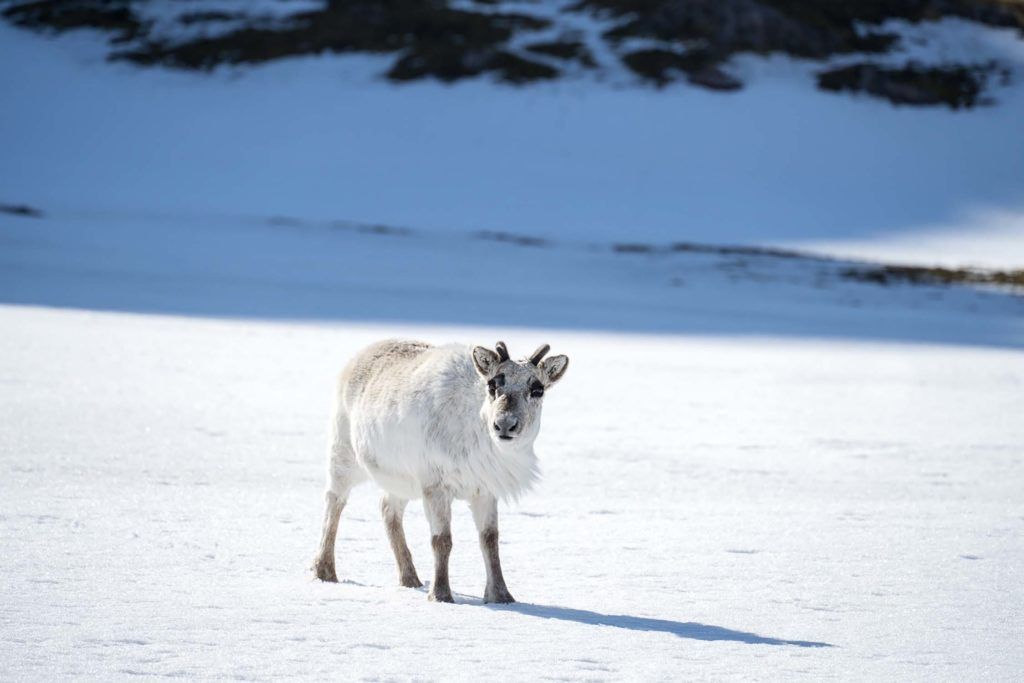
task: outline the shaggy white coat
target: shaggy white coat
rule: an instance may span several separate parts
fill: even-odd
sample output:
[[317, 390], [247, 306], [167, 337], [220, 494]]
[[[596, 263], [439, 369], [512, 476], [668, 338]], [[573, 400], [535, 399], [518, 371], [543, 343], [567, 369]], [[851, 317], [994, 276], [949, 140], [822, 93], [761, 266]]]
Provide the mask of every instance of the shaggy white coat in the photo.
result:
[[540, 408], [515, 440], [504, 443], [492, 438], [487, 411], [487, 388], [472, 362], [472, 349], [459, 345], [417, 347], [415, 355], [404, 357], [399, 353], [387, 360], [387, 372], [374, 371], [361, 360], [397, 343], [384, 341], [367, 350], [344, 371], [339, 382], [331, 433], [330, 489], [343, 500], [351, 487], [369, 477], [391, 495], [408, 500], [421, 497], [426, 488], [443, 485], [457, 498], [468, 499], [488, 494], [500, 499], [514, 499], [529, 489], [538, 477], [538, 465], [533, 445], [540, 426]]

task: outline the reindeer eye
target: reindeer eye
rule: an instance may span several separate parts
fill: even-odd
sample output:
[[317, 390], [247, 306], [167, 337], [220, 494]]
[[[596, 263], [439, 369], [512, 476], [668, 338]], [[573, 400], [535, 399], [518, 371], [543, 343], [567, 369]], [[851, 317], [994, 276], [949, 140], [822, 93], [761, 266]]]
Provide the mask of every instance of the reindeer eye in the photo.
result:
[[498, 387], [504, 386], [505, 382], [504, 374], [499, 374], [489, 380], [487, 384], [489, 393], [494, 396]]
[[543, 385], [538, 382], [531, 385], [530, 396], [536, 398], [542, 397], [544, 394], [544, 389]]

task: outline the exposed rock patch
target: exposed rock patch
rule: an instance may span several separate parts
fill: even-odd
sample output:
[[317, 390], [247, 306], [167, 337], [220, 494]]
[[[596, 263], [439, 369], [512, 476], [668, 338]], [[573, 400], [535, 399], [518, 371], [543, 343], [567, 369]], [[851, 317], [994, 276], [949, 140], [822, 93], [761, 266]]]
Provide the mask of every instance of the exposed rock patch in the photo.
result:
[[860, 63], [818, 73], [818, 84], [823, 90], [860, 92], [884, 98], [896, 104], [923, 106], [944, 104], [954, 109], [969, 108], [986, 102], [981, 96], [989, 76], [1000, 70], [994, 63], [968, 66], [953, 65], [941, 67], [926, 67], [912, 62], [900, 68], [885, 67], [868, 63]]
[[43, 212], [34, 207], [23, 204], [0, 204], [0, 213], [4, 213], [12, 215], [35, 218], [39, 218], [43, 216]]
[[[737, 54], [784, 54], [804, 59], [825, 60], [838, 55], [861, 55], [857, 63], [820, 72], [817, 85], [829, 92], [860, 92], [902, 104], [970, 107], [983, 102], [992, 69], [972, 63], [896, 67], [881, 64], [878, 56], [899, 48], [900, 36], [884, 23], [894, 19], [915, 23], [953, 17], [990, 26], [1024, 29], [1024, 3], [1019, 0], [643, 0], [580, 0], [551, 15], [550, 8], [535, 13], [530, 3], [519, 3], [513, 13], [492, 0], [454, 5], [446, 0], [326, 0], [322, 6], [293, 11], [282, 1], [275, 15], [267, 13], [268, 4], [248, 9], [242, 4], [230, 10], [183, 2], [170, 31], [161, 22], [166, 12], [154, 13], [155, 0], [0, 0], [3, 17], [17, 26], [51, 33], [86, 28], [107, 32], [112, 46], [110, 58], [145, 65], [207, 71], [222, 65], [259, 64], [290, 57], [328, 53], [366, 53], [388, 55], [393, 59], [382, 75], [398, 83], [432, 78], [447, 82], [487, 75], [514, 86], [561, 78], [572, 65], [593, 71], [608, 67], [608, 52], [644, 81], [663, 88], [681, 80], [708, 89], [727, 91], [742, 87], [742, 81], [730, 72], [728, 61]], [[588, 44], [571, 25], [585, 15], [608, 26]], [[166, 0], [168, 8], [180, 5]]]

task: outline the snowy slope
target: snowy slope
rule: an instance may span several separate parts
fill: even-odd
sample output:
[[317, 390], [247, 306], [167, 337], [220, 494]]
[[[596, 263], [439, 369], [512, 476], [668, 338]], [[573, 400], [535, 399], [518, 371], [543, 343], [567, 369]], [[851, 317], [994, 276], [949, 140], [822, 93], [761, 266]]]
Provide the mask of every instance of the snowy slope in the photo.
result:
[[[386, 61], [369, 57], [294, 59], [260, 68], [196, 75], [107, 64], [101, 37], [88, 33], [50, 39], [0, 24], [0, 145], [0, 201], [73, 211], [152, 211], [294, 216], [314, 220], [350, 220], [454, 231], [504, 230], [582, 240], [690, 241], [757, 244], [831, 244], [830, 248], [906, 234], [923, 248], [898, 252], [917, 261], [962, 260], [946, 243], [915, 240], [918, 231], [969, 234], [975, 246], [969, 262], [1005, 267], [1021, 265], [1020, 216], [1024, 213], [1024, 88], [1018, 83], [993, 92], [999, 104], [966, 112], [896, 108], [886, 102], [820, 93], [809, 86], [813, 66], [780, 59], [744, 59], [731, 66], [749, 85], [738, 93], [713, 93], [683, 85], [657, 90], [634, 83], [580, 79], [516, 89], [479, 79], [448, 86], [427, 82], [398, 87], [379, 81]], [[1024, 65], [1024, 42], [1012, 33], [948, 23], [919, 30], [949, 30], [981, 60], [994, 55], [1018, 70]], [[1014, 217], [1012, 237], [989, 242], [972, 217], [994, 213]]]
[[[9, 680], [79, 676], [107, 680], [137, 675], [197, 678], [484, 679], [911, 679], [1014, 680], [1024, 664], [1019, 646], [1024, 606], [1018, 570], [1024, 560], [1023, 423], [1016, 415], [1024, 385], [1021, 353], [977, 348], [583, 334], [526, 329], [232, 322], [2, 306], [0, 345], [0, 546], [0, 677]], [[357, 489], [340, 525], [338, 586], [314, 582], [306, 570], [318, 536], [324, 431], [333, 374], [348, 355], [370, 340], [392, 335], [486, 342], [504, 335], [515, 353], [544, 339], [574, 358], [570, 375], [549, 399], [540, 441], [544, 482], [519, 504], [503, 508], [502, 538], [507, 580], [520, 603], [506, 608], [480, 606], [483, 572], [468, 510], [456, 510], [452, 581], [459, 605], [430, 604], [423, 591], [398, 588], [372, 488]], [[419, 506], [410, 506], [407, 528], [420, 573], [430, 562], [426, 525]]]
[[846, 275], [870, 265], [724, 250], [708, 252], [632, 243], [574, 242], [510, 233], [432, 232], [384, 225], [238, 216], [54, 211], [37, 218], [0, 214], [0, 303], [225, 317], [472, 324], [667, 333], [753, 335], [951, 343], [1019, 348], [1024, 347], [1024, 295], [1014, 290], [896, 284], [887, 287]]
[[972, 264], [1000, 268], [1017, 268], [1024, 263], [1024, 212], [988, 210], [966, 213], [948, 224], [891, 233], [879, 233], [858, 238], [805, 241], [796, 246], [815, 252], [850, 258], [907, 263], [923, 262], [954, 267]]

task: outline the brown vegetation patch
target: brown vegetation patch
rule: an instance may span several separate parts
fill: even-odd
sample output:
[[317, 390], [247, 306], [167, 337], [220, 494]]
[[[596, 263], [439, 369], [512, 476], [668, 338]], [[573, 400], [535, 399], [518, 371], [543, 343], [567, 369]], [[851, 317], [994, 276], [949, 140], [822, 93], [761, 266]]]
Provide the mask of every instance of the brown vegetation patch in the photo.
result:
[[858, 266], [845, 269], [840, 273], [845, 278], [887, 286], [897, 284], [949, 285], [962, 283], [969, 284], [987, 284], [1017, 287], [1024, 287], [1024, 270], [1012, 270], [1008, 271], [935, 267], [923, 267], [900, 265], [882, 265], [880, 266]]

